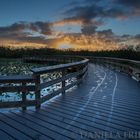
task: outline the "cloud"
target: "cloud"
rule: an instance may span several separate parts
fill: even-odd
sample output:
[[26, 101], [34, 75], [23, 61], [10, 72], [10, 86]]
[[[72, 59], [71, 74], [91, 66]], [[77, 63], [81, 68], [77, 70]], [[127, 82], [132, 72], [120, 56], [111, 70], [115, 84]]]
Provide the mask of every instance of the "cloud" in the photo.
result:
[[111, 29], [106, 29], [108, 30], [98, 31], [96, 32], [100, 35], [103, 35], [107, 37], [114, 37], [115, 35], [112, 31]]
[[79, 17], [68, 17], [70, 18], [65, 18], [61, 20], [56, 21], [51, 24], [54, 26], [63, 26], [67, 24], [68, 25], [78, 25], [82, 26], [85, 25], [89, 25], [100, 26], [104, 24], [105, 23], [101, 20], [97, 20], [97, 22], [95, 19], [89, 20]]
[[93, 20], [94, 21], [98, 22], [99, 21], [102, 19], [120, 19], [118, 20], [127, 19], [133, 17], [140, 16], [140, 0], [101, 0], [81, 0], [81, 1], [78, 5], [78, 2], [72, 6], [67, 7], [67, 10], [63, 11], [62, 14], [64, 17], [64, 18], [56, 22], [56, 25], [73, 24], [79, 24], [83, 25], [90, 24], [94, 24]]
[[64, 26], [66, 24], [74, 25], [77, 24], [75, 25], [80, 24], [80, 26], [83, 22], [82, 19], [78, 18], [80, 19], [73, 17], [69, 18], [65, 18], [61, 20], [56, 21], [51, 24], [54, 26]]
[[140, 34], [137, 34], [137, 36], [136, 34], [134, 38], [140, 41]]
[[29, 22], [23, 22], [15, 23], [9, 26], [1, 27], [0, 28], [0, 36], [7, 36], [12, 35], [16, 36], [21, 35], [27, 35], [29, 34], [30, 36], [30, 32], [29, 31], [33, 32], [31, 31], [37, 32], [44, 35], [50, 35], [52, 31], [52, 25], [48, 22], [43, 22], [39, 21], [37, 22], [33, 22], [27, 23]]
[[91, 25], [83, 25], [81, 29], [81, 32], [86, 35], [88, 35], [96, 33], [97, 26]]
[[115, 3], [118, 4], [124, 8], [122, 9], [127, 9], [128, 13], [129, 11], [129, 16], [140, 16], [140, 0], [115, 0]]
[[[140, 35], [132, 36], [128, 35], [120, 36], [115, 35], [111, 29], [100, 31], [99, 32], [98, 27], [104, 25], [108, 19], [115, 19], [122, 20], [140, 16], [140, 0], [73, 0], [70, 4], [65, 7], [63, 12], [61, 13], [63, 17], [62, 19], [52, 22], [51, 23], [46, 21], [46, 22], [41, 21], [31, 22], [21, 22], [15, 23], [9, 26], [1, 27], [0, 28], [0, 40], [13, 40], [21, 42], [25, 42], [36, 43], [46, 44], [50, 42], [52, 42], [52, 40], [46, 39], [46, 37], [51, 35], [58, 34], [58, 32], [53, 30], [55, 25], [56, 26], [64, 26], [65, 24], [76, 25], [82, 26], [81, 27], [81, 31], [84, 35], [88, 36], [92, 36], [95, 35], [95, 40], [96, 42], [96, 37], [100, 38], [101, 41], [108, 42], [123, 42], [129, 40], [130, 42], [135, 41], [140, 42]], [[58, 36], [64, 36], [59, 34]], [[85, 43], [87, 40], [89, 39], [85, 39]], [[77, 38], [77, 42], [79, 41]], [[92, 38], [90, 41], [92, 42]], [[101, 43], [100, 40], [99, 43]]]
[[140, 8], [140, 0], [116, 0], [116, 2], [125, 6], [133, 7], [138, 8]]
[[19, 45], [26, 44], [24, 45], [29, 45], [28, 43], [35, 45], [34, 44], [34, 43], [42, 45], [47, 45], [47, 42], [46, 37], [52, 34], [53, 33], [52, 28], [52, 27], [51, 23], [47, 22], [42, 22], [39, 21], [35, 22], [23, 22], [15, 23], [9, 26], [1, 27], [0, 28], [0, 45], [8, 44], [9, 45], [15, 45], [15, 44]]
[[21, 33], [26, 27], [26, 25], [22, 23], [15, 23], [9, 26], [4, 27], [0, 27], [0, 37], [8, 37], [17, 36], [21, 35]]
[[71, 19], [78, 20], [76, 19], [82, 20], [80, 21], [84, 24], [91, 24], [93, 19], [94, 19], [94, 22], [96, 18], [103, 13], [103, 11], [102, 7], [100, 7], [96, 5], [92, 4], [92, 5], [81, 6], [77, 6], [70, 9], [64, 12], [64, 16], [65, 15], [67, 16], [67, 20], [69, 19], [73, 20]]
[[44, 22], [38, 21], [39, 22], [35, 22], [29, 23], [29, 29], [33, 30], [34, 31], [38, 32], [45, 35], [50, 35], [52, 33], [52, 29], [50, 28], [52, 28], [52, 24], [48, 22]]

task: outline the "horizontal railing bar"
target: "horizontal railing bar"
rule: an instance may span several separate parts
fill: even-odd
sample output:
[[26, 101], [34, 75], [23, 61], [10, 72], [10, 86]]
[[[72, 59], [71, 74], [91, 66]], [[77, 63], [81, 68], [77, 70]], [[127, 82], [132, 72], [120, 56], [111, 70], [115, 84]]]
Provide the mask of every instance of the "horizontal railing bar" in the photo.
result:
[[65, 87], [64, 86], [64, 90], [67, 90], [72, 87], [78, 84], [83, 80], [81, 79], [77, 80], [78, 81], [71, 83], [73, 84], [70, 84]]
[[125, 62], [129, 62], [133, 63], [140, 64], [140, 61], [132, 60], [128, 59], [124, 59], [111, 57], [97, 57], [89, 56], [85, 56], [86, 58], [93, 59], [91, 58], [96, 59], [102, 59], [106, 60], [104, 59], [108, 60], [106, 59], [110, 60], [121, 61]]
[[50, 72], [61, 70], [67, 69], [68, 68], [72, 68], [73, 67], [82, 65], [88, 63], [88, 59], [86, 59], [79, 62], [76, 62], [67, 64], [63, 64], [52, 66], [37, 68], [35, 68], [31, 70], [34, 74], [41, 74], [45, 73]]
[[62, 92], [62, 89], [58, 89], [60, 90], [55, 91], [52, 93], [42, 97], [41, 99], [41, 103], [42, 103], [56, 96]]
[[[126, 60], [125, 62], [128, 62], [127, 59], [113, 59], [113, 60], [117, 60], [117, 61], [111, 61], [112, 59], [110, 57], [109, 60], [106, 58], [106, 59], [104, 59], [101, 57], [98, 58], [98, 57], [95, 57], [95, 60], [97, 58], [97, 61], [101, 61], [102, 62], [102, 60], [103, 60], [103, 62], [105, 62], [105, 63], [114, 64], [114, 65], [122, 66], [122, 67], [127, 67], [127, 68], [129, 67], [129, 68], [132, 68], [132, 69], [136, 67], [132, 66], [131, 64], [133, 64], [133, 63], [130, 64], [130, 63], [127, 63], [125, 64], [125, 63], [121, 63], [125, 61], [119, 61], [119, 60]], [[135, 65], [139, 65], [140, 63], [139, 61], [134, 61], [136, 62]], [[102, 59], [100, 60], [100, 58]], [[131, 61], [131, 60], [128, 60]], [[94, 58], [93, 59], [94, 59]], [[98, 59], [99, 59], [99, 60]], [[139, 62], [139, 63], [138, 63]]]
[[46, 55], [42, 57], [38, 56], [40, 57], [25, 57], [22, 59], [26, 61], [27, 60], [58, 60], [59, 61], [61, 59], [68, 59], [65, 61], [70, 60], [71, 60], [71, 59], [80, 61], [81, 59], [85, 59], [85, 57], [81, 56], [76, 56], [76, 57], [72, 55], [57, 55], [51, 56], [53, 55], [47, 55], [46, 57]]
[[74, 82], [71, 84], [65, 87], [53, 92], [53, 93], [47, 95], [41, 98], [41, 103], [42, 103], [56, 96], [61, 93], [62, 93], [63, 90], [66, 90], [74, 86], [82, 81], [82, 79], [77, 80], [76, 82]]
[[92, 60], [93, 60], [93, 61], [98, 63], [98, 62], [102, 64], [112, 65], [112, 67], [117, 68], [119, 68], [120, 72], [124, 72], [128, 74], [137, 81], [140, 81], [140, 61], [131, 60], [127, 59], [114, 58], [108, 57], [87, 57]]
[[0, 86], [0, 91], [3, 92], [13, 92], [22, 91], [20, 92], [25, 91], [35, 91], [35, 85], [30, 85], [28, 86], [24, 86], [26, 87], [20, 86]]
[[52, 85], [63, 81], [73, 77], [75, 77], [83, 73], [83, 70], [80, 71], [68, 74], [64, 76], [51, 81], [50, 81], [40, 84], [40, 89], [43, 89], [44, 88]]
[[26, 75], [16, 75], [12, 76], [0, 76], [0, 83], [18, 83], [22, 82], [20, 83], [24, 82], [28, 83], [29, 82], [34, 82], [35, 80], [36, 79], [32, 76]]

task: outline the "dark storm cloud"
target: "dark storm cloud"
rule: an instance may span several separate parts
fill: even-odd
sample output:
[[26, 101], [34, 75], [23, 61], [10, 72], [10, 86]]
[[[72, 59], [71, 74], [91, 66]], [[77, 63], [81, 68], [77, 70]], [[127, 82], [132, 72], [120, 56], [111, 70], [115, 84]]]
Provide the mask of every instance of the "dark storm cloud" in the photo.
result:
[[[51, 30], [52, 32], [51, 27], [52, 25], [48, 22], [43, 22], [37, 21], [39, 22], [30, 22], [32, 23], [23, 22], [15, 23], [9, 26], [4, 27], [0, 27], [0, 36], [13, 35], [11, 34], [15, 35], [22, 34], [24, 35], [27, 29], [28, 30], [37, 32], [41, 34], [47, 35], [51, 34]], [[27, 36], [27, 33], [26, 34]], [[30, 33], [29, 34], [30, 36]]]
[[121, 19], [125, 19], [129, 17], [128, 13], [129, 15], [129, 11], [128, 11], [125, 9], [121, 10], [123, 9], [119, 7], [113, 7], [115, 8], [110, 8], [104, 11], [104, 13], [100, 16], [103, 18], [108, 18]]
[[107, 29], [109, 30], [98, 31], [98, 34], [104, 35], [108, 37], [114, 36], [115, 35], [112, 31], [111, 29]]
[[119, 38], [119, 37], [115, 35], [111, 29], [104, 30], [100, 31], [97, 30], [98, 27], [97, 26], [89, 25], [83, 25], [81, 30], [82, 34], [91, 36], [94, 35], [92, 36], [97, 36], [99, 38], [104, 40], [105, 41], [106, 40], [107, 41], [111, 40], [115, 42], [116, 41], [120, 41], [118, 40]]
[[88, 35], [96, 33], [97, 26], [91, 25], [83, 25], [81, 29], [81, 32], [84, 34]]
[[[15, 23], [9, 26], [4, 27], [0, 27], [0, 41], [5, 40], [13, 40], [22, 42], [37, 43], [41, 43], [46, 44], [46, 38], [45, 40], [44, 35], [47, 36], [45, 35], [50, 35], [52, 32], [52, 28], [51, 30], [52, 25], [48, 22], [43, 22], [37, 21], [39, 22], [33, 22], [27, 23], [29, 22], [23, 22]], [[39, 35], [35, 36], [33, 35], [37, 33], [37, 34]]]
[[51, 23], [47, 22], [43, 22], [39, 21], [37, 22], [35, 22], [29, 23], [29, 29], [33, 30], [34, 31], [38, 32], [45, 35], [50, 35], [52, 32], [51, 27], [52, 27]]
[[140, 0], [103, 0], [83, 0], [85, 1], [81, 1], [80, 5], [76, 4], [71, 7], [71, 4], [63, 13], [64, 17], [65, 15], [64, 19], [63, 19], [57, 22], [65, 22], [67, 25], [67, 23], [75, 20], [75, 24], [77, 21], [78, 25], [80, 20], [81, 22], [81, 24], [95, 24], [91, 22], [94, 20], [95, 22], [95, 20], [97, 21], [100, 19], [126, 19], [137, 16], [140, 16]]
[[138, 8], [140, 8], [140, 0], [116, 0], [116, 3], [117, 1], [120, 5], [121, 4], [125, 6], [128, 6]]
[[92, 23], [92, 19], [94, 19], [100, 15], [104, 13], [103, 8], [99, 6], [93, 4], [91, 5], [81, 6], [77, 6], [68, 10], [64, 12], [64, 15], [68, 16], [67, 20], [68, 19], [72, 19], [70, 20], [74, 19], [77, 20], [75, 19], [79, 19], [81, 20], [83, 24], [88, 24]]
[[140, 0], [115, 0], [116, 4], [118, 4], [129, 11], [131, 17], [132, 16], [140, 16]]
[[111, 29], [104, 30], [100, 31], [96, 30], [99, 28], [97, 26], [91, 25], [83, 25], [81, 29], [82, 34], [90, 36], [90, 35], [93, 36], [91, 35], [96, 36], [98, 36], [98, 38], [103, 38], [105, 40], [111, 40], [115, 41], [119, 39], [120, 37], [115, 35]]
[[24, 23], [15, 23], [9, 26], [4, 27], [0, 27], [0, 38], [3, 39], [7, 39], [5, 38], [10, 39], [15, 39], [25, 37], [31, 34], [29, 33], [24, 32], [24, 30], [25, 30], [27, 25]]
[[27, 26], [23, 23], [15, 23], [9, 26], [4, 27], [0, 27], [0, 35], [5, 35], [11, 33], [19, 32], [25, 29], [26, 27]]
[[20, 38], [18, 38], [18, 41], [23, 42], [33, 43], [37, 43], [40, 44], [38, 43], [43, 44], [47, 44], [47, 40], [43, 37], [39, 36], [35, 37], [30, 36], [26, 37], [27, 36]]
[[[23, 22], [15, 23], [9, 26], [4, 27], [0, 27], [0, 39], [9, 39], [21, 41], [25, 42], [27, 41], [29, 42], [46, 43], [46, 38], [45, 40], [44, 36], [53, 34], [53, 26], [60, 25], [71, 24], [75, 24], [81, 26], [81, 31], [82, 33], [87, 35], [96, 34], [102, 37], [102, 38], [106, 38], [111, 40], [115, 40], [118, 39], [118, 41], [122, 39], [135, 39], [139, 40], [140, 39], [139, 35], [135, 36], [125, 36], [118, 37], [113, 33], [111, 29], [100, 31], [98, 31], [98, 27], [104, 25], [108, 19], [119, 19], [117, 20], [127, 19], [133, 17], [140, 16], [140, 0], [73, 0], [71, 3], [64, 8], [62, 14], [63, 18], [57, 21], [51, 22], [53, 23], [47, 22], [38, 21], [36, 22]], [[38, 36], [35, 35], [37, 34]]]

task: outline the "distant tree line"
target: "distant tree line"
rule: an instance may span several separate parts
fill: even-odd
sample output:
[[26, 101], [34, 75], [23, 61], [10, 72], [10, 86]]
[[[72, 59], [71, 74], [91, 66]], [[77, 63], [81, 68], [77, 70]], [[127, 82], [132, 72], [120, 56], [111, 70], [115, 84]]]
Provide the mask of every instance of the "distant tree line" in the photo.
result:
[[18, 49], [13, 49], [6, 47], [0, 47], [0, 58], [17, 58], [28, 57], [37, 56], [39, 57], [47, 55], [76, 55], [87, 56], [91, 56], [108, 57], [124, 58], [128, 59], [139, 60], [140, 62], [140, 51], [135, 51], [131, 49], [120, 50], [104, 51], [90, 51], [86, 50], [76, 51], [71, 49], [65, 50], [60, 50], [56, 49], [48, 48], [31, 49], [22, 49], [24, 48]]

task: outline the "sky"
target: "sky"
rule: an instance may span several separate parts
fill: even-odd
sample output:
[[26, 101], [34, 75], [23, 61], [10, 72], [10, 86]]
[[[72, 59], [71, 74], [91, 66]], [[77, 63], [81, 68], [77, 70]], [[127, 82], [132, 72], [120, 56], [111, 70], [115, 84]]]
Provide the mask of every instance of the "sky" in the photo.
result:
[[[87, 41], [89, 40], [91, 35], [95, 39], [99, 38], [104, 36], [105, 39], [111, 38], [116, 44], [116, 41], [126, 43], [133, 44], [134, 42], [139, 46], [140, 38], [140, 0], [0, 0], [0, 45], [9, 45], [11, 44], [16, 46], [20, 45], [22, 46], [29, 45], [45, 46], [46, 44], [52, 45], [61, 44], [62, 42], [65, 44], [72, 41], [73, 36], [80, 34], [81, 39], [81, 34], [85, 35]], [[70, 41], [63, 41], [68, 39], [68, 36]], [[61, 43], [58, 43], [58, 37]], [[65, 35], [67, 34], [71, 34], [71, 36]], [[53, 40], [50, 44], [50, 39]], [[57, 38], [56, 40], [53, 38]], [[92, 48], [92, 46], [89, 47]]]

